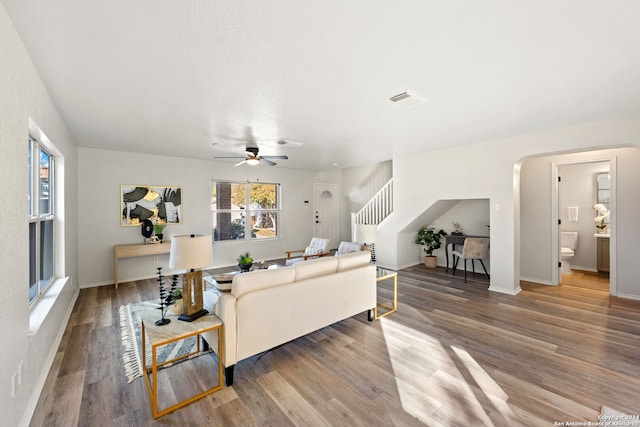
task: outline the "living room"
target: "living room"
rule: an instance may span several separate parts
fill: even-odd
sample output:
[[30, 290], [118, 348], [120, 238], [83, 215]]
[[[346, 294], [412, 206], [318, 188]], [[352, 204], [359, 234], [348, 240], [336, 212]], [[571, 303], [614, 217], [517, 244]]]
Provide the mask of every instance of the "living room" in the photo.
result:
[[[541, 103], [535, 113], [497, 116], [483, 127], [475, 127], [455, 145], [427, 143], [428, 134], [409, 151], [394, 151], [387, 157], [347, 166], [301, 169], [288, 167], [284, 160], [277, 167], [234, 167], [232, 162], [215, 161], [206, 136], [201, 159], [180, 156], [182, 140], [174, 139], [174, 154], [157, 154], [153, 140], [142, 130], [135, 141], [113, 139], [111, 148], [95, 147], [81, 124], [70, 125], [62, 107], [76, 102], [64, 96], [75, 91], [73, 82], [66, 82], [69, 92], [51, 88], [39, 65], [43, 59], [28, 47], [39, 41], [37, 34], [24, 32], [27, 20], [15, 1], [3, 0], [0, 15], [1, 74], [0, 79], [0, 138], [5, 156], [1, 175], [9, 196], [0, 227], [4, 238], [0, 264], [6, 280], [2, 321], [2, 343], [13, 351], [2, 353], [0, 400], [8, 425], [28, 425], [80, 289], [107, 285], [113, 281], [113, 245], [141, 241], [139, 229], [118, 225], [120, 186], [130, 184], [180, 186], [184, 194], [184, 223], [166, 228], [168, 235], [211, 232], [211, 180], [218, 179], [280, 183], [283, 193], [282, 239], [252, 243], [247, 248], [259, 259], [279, 258], [289, 249], [304, 247], [312, 236], [313, 211], [305, 208], [305, 201], [312, 199], [314, 183], [339, 184], [341, 192], [340, 239], [351, 240], [349, 217], [352, 197], [362, 172], [387, 167], [394, 181], [394, 214], [379, 228], [378, 263], [388, 268], [403, 269], [420, 263], [420, 248], [413, 244], [418, 227], [438, 220], [429, 209], [440, 200], [489, 199], [491, 244], [491, 280], [488, 288], [496, 294], [516, 295], [520, 291], [521, 270], [532, 261], [527, 252], [539, 250], [549, 254], [547, 265], [551, 266], [551, 237], [544, 241], [545, 248], [530, 247], [522, 240], [521, 201], [519, 170], [528, 158], [553, 155], [590, 156], [597, 152], [611, 161], [616, 179], [616, 216], [612, 235], [615, 245], [611, 279], [617, 296], [640, 300], [635, 256], [640, 250], [638, 189], [640, 185], [639, 161], [640, 123], [637, 88], [623, 84], [634, 80], [639, 68], [632, 55], [611, 56], [629, 59], [619, 70], [579, 85], [565, 102]], [[27, 157], [27, 138], [31, 135], [51, 141], [59, 158], [57, 174], [59, 195], [64, 195], [64, 203], [57, 208], [61, 217], [56, 244], [56, 298], [42, 298], [43, 315], [33, 315], [41, 308], [31, 308], [25, 290], [29, 275], [29, 238], [25, 194], [29, 182], [23, 167]], [[626, 3], [607, 29], [618, 27], [624, 35], [597, 34], [617, 47], [622, 38], [635, 50], [636, 30], [624, 19], [637, 13], [636, 6]], [[156, 266], [151, 259], [124, 266], [123, 276], [127, 281], [152, 276]], [[243, 246], [214, 246], [214, 267], [231, 266]], [[396, 123], [394, 140], [402, 138], [402, 126], [424, 121], [433, 112], [414, 109]], [[118, 128], [119, 122], [106, 118], [104, 127], [89, 129], [98, 141], [109, 128]], [[584, 22], [599, 22], [596, 6], [585, 11]], [[373, 120], [365, 117], [353, 122], [363, 135]], [[305, 132], [304, 145], [322, 147], [325, 141], [311, 138], [311, 132]], [[550, 274], [541, 271], [535, 278], [527, 267], [527, 278], [550, 282]], [[597, 85], [604, 93], [594, 103], [591, 90]], [[589, 104], [593, 107], [568, 116], [564, 112]], [[128, 144], [144, 144], [144, 150], [126, 151]], [[450, 123], [452, 128], [464, 128], [467, 118]], [[602, 52], [616, 51], [593, 42], [592, 48]], [[551, 220], [538, 233], [551, 236]], [[540, 208], [550, 219], [550, 199]], [[349, 148], [350, 157], [357, 158], [359, 151]], [[550, 110], [544, 120], [538, 118], [542, 110]], [[341, 135], [330, 134], [326, 137], [340, 141]], [[362, 156], [370, 149], [362, 142]], [[561, 72], [551, 67], [540, 72]], [[40, 13], [32, 18], [47, 21]], [[242, 125], [232, 130], [242, 133]], [[288, 152], [294, 162], [295, 151]], [[520, 120], [528, 125], [518, 128]], [[601, 63], [622, 64], [611, 60]]]

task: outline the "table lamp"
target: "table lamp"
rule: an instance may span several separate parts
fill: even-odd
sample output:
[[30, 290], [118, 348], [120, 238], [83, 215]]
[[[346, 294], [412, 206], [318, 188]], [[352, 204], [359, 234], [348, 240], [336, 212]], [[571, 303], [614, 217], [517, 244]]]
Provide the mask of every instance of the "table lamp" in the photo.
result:
[[355, 224], [355, 234], [354, 239], [355, 241], [364, 245], [370, 244], [371, 248], [371, 262], [375, 264], [376, 260], [375, 253], [375, 243], [377, 239], [377, 225], [373, 224]]
[[177, 319], [190, 322], [209, 313], [203, 307], [202, 270], [197, 270], [212, 265], [212, 240], [211, 235], [192, 235], [181, 235], [172, 237], [170, 250], [169, 267], [173, 269], [186, 269], [183, 282], [183, 306], [182, 313]]

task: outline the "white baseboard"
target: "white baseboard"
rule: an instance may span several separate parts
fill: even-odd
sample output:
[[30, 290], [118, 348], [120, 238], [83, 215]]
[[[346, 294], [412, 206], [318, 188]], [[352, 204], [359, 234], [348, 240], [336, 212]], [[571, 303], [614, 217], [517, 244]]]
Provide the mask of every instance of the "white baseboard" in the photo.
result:
[[506, 294], [514, 296], [521, 292], [521, 289], [519, 285], [516, 289], [508, 289], [492, 286], [491, 286], [487, 289], [490, 291]]
[[[80, 287], [82, 289], [110, 285], [114, 286], [114, 281], [99, 281], [101, 282], [96, 282], [85, 284], [81, 284]], [[119, 280], [119, 284], [141, 280], [146, 280], [150, 279], [157, 278], [157, 274], [150, 275], [134, 278], [128, 278], [124, 280]], [[182, 274], [181, 272], [176, 274]], [[166, 278], [169, 275], [165, 275]]]
[[521, 276], [520, 280], [537, 284], [545, 285], [550, 286], [554, 286], [550, 281], [540, 280], [541, 279], [527, 277]]
[[597, 272], [597, 269], [593, 268], [580, 266], [571, 264], [571, 269], [574, 270], [578, 270], [592, 272]]
[[628, 294], [622, 293], [618, 293], [616, 296], [620, 298], [630, 299], [635, 300], [639, 300], [640, 302], [640, 296], [638, 295]]
[[[420, 262], [416, 262], [418, 263], [410, 263], [399, 265], [397, 268], [397, 270], [400, 270], [415, 266], [423, 264]], [[386, 267], [381, 267], [384, 268]], [[392, 270], [394, 270], [393, 268]]]

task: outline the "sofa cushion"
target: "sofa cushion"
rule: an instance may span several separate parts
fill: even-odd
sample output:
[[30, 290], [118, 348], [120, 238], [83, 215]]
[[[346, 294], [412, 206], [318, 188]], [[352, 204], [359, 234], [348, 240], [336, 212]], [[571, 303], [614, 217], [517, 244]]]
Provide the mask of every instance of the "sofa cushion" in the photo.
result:
[[293, 268], [285, 267], [279, 268], [262, 270], [239, 274], [234, 276], [231, 288], [231, 293], [237, 298], [247, 293], [260, 289], [281, 285], [287, 283], [293, 282], [295, 276], [295, 272]]
[[342, 271], [366, 265], [370, 263], [371, 257], [371, 253], [368, 251], [360, 251], [340, 255], [335, 257], [338, 261], [337, 271]]
[[325, 257], [319, 258], [296, 263], [293, 267], [295, 271], [295, 281], [299, 281], [318, 276], [335, 273], [337, 270], [338, 260], [334, 257]]

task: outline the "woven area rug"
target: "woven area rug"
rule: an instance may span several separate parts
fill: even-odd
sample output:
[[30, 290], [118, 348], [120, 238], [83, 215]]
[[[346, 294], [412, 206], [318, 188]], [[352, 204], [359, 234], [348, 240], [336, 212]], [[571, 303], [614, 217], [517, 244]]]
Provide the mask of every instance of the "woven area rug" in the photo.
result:
[[[141, 354], [141, 314], [143, 311], [156, 310], [158, 314], [158, 319], [161, 318], [158, 301], [146, 301], [139, 303], [133, 303], [119, 307], [119, 315], [122, 345], [123, 345], [123, 362], [127, 378], [129, 383], [142, 376], [143, 372]], [[197, 346], [197, 337], [191, 337], [158, 348], [157, 353], [158, 364], [159, 363], [190, 353], [196, 350]], [[145, 354], [147, 367], [151, 367], [151, 345], [147, 342]], [[209, 353], [213, 350], [210, 349], [196, 354], [188, 358], [182, 359], [180, 362], [198, 357], [205, 354]], [[174, 364], [167, 364], [158, 369], [168, 368]]]

